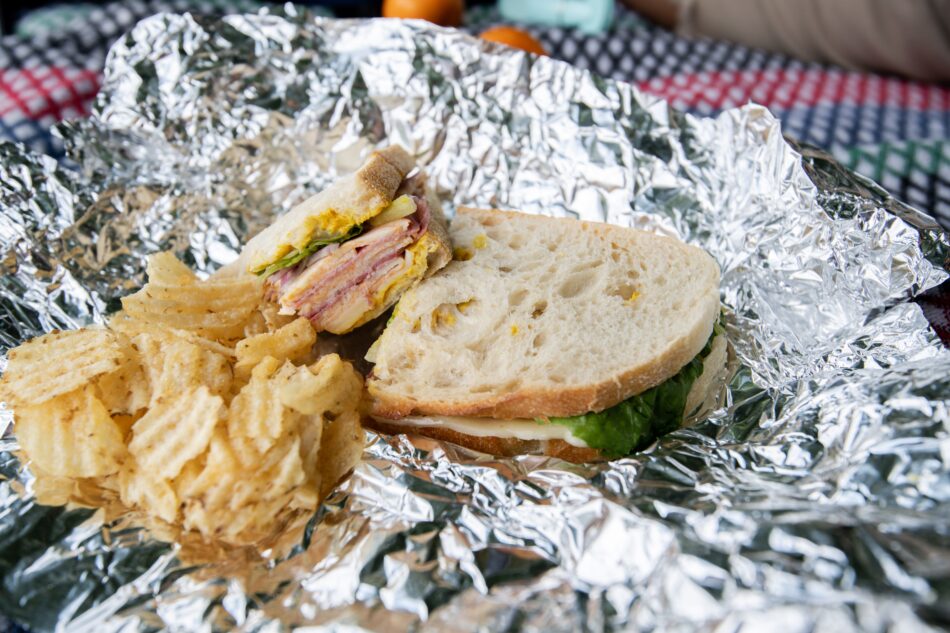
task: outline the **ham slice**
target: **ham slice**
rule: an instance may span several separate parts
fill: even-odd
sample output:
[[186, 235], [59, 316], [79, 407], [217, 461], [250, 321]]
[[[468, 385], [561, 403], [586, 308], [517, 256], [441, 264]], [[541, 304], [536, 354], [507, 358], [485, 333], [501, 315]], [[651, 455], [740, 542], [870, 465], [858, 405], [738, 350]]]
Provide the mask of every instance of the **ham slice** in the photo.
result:
[[[376, 307], [372, 303], [375, 291], [385, 282], [394, 280], [410, 266], [405, 251], [428, 230], [430, 215], [425, 198], [413, 195], [417, 211], [409, 216], [375, 227], [344, 243], [327, 245], [297, 265], [271, 275], [266, 281], [268, 294], [281, 305], [282, 311], [299, 314], [310, 319], [318, 330], [343, 331], [349, 328], [343, 322], [355, 323], [362, 315]], [[408, 181], [403, 186], [412, 184]]]

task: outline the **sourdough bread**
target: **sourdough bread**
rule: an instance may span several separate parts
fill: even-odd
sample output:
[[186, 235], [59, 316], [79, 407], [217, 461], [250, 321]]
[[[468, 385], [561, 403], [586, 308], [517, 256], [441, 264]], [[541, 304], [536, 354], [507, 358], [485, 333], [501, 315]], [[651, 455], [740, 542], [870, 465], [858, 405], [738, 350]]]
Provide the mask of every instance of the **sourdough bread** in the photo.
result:
[[396, 307], [393, 318], [373, 350], [375, 366], [368, 382], [373, 415], [392, 420], [415, 414], [530, 419], [538, 415], [571, 416], [604, 409], [671, 378], [701, 350], [711, 334], [719, 309], [719, 268], [707, 252], [669, 237], [612, 225], [462, 207], [449, 228], [457, 258], [439, 273], [405, 294]]

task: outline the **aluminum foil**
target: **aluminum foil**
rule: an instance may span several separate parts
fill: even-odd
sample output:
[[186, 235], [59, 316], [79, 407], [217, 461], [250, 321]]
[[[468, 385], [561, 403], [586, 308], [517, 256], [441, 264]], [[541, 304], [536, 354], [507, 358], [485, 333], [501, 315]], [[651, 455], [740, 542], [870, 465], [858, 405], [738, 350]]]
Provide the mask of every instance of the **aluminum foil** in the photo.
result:
[[660, 100], [549, 58], [538, 59], [417, 22], [317, 20], [288, 6], [279, 13], [211, 18], [161, 14], [141, 23], [112, 49], [101, 94], [91, 118], [59, 126], [70, 160], [65, 166], [12, 145], [0, 145], [0, 344], [5, 349], [41, 332], [103, 319], [119, 297], [143, 283], [144, 255], [169, 247], [207, 273], [232, 260], [243, 239], [339, 174], [353, 169], [372, 148], [398, 142], [414, 152], [447, 202], [584, 218], [670, 233], [706, 248], [720, 263], [729, 334], [739, 364], [721, 409], [704, 422], [663, 438], [649, 451], [606, 464], [578, 466], [536, 456], [501, 460], [430, 440], [368, 435], [364, 461], [324, 505], [290, 552], [267, 551], [243, 567], [232, 562], [190, 563], [180, 549], [93, 510], [42, 507], [31, 500], [31, 476], [14, 458], [15, 440], [8, 433], [0, 454], [0, 610], [36, 630], [285, 630], [386, 631], [527, 630], [916, 631], [950, 622], [950, 357], [910, 298], [945, 279], [950, 242], [935, 223], [814, 149], [790, 144], [769, 112], [753, 104], [706, 120], [680, 114]]

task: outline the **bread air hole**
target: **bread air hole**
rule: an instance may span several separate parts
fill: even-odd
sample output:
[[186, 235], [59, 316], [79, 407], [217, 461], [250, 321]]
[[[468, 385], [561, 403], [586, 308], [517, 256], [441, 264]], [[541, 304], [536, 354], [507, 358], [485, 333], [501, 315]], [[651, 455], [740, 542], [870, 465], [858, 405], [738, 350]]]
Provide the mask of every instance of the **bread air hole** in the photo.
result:
[[636, 288], [633, 284], [625, 283], [621, 283], [618, 285], [614, 286], [608, 291], [610, 295], [615, 296], [624, 301], [630, 301], [636, 292]]
[[532, 309], [531, 318], [535, 319], [540, 317], [544, 313], [547, 308], [547, 302], [543, 300], [535, 303]]
[[594, 279], [594, 274], [589, 271], [585, 271], [572, 274], [559, 288], [559, 294], [565, 298], [570, 298], [576, 296], [586, 289], [592, 286]]
[[500, 390], [503, 392], [509, 392], [517, 390], [521, 386], [522, 382], [521, 378], [517, 378], [509, 381], [505, 383], [500, 386]]
[[517, 290], [509, 294], [509, 306], [512, 308], [519, 306], [524, 300], [527, 296], [528, 292], [522, 289], [523, 290]]
[[539, 333], [533, 338], [532, 343], [532, 347], [535, 349], [539, 349], [543, 346], [545, 341], [545, 337], [544, 333]]

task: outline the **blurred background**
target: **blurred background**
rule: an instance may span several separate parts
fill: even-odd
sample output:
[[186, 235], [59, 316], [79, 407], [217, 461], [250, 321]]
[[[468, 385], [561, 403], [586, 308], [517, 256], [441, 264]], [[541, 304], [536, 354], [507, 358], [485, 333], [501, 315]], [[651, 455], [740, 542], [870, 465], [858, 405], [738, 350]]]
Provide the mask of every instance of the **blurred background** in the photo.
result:
[[[752, 101], [763, 104], [781, 119], [786, 135], [831, 151], [842, 163], [875, 180], [900, 199], [936, 216], [946, 229], [950, 223], [950, 0], [785, 0], [776, 3], [757, 0], [529, 0], [305, 0], [299, 3], [322, 15], [345, 17], [416, 17], [459, 28], [494, 41], [545, 54], [608, 77], [625, 81], [668, 100], [675, 108], [706, 116]], [[0, 139], [15, 140], [54, 157], [62, 156], [62, 148], [48, 130], [55, 121], [87, 115], [99, 86], [106, 53], [114, 40], [144, 17], [164, 10], [215, 14], [261, 10], [268, 5], [262, 0], [137, 0], [64, 2], [60, 0], [0, 0]]]

